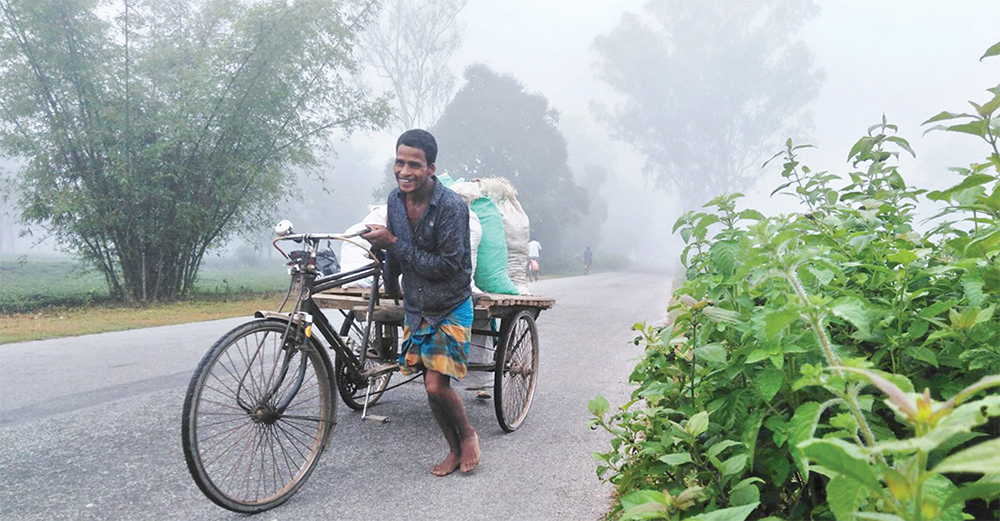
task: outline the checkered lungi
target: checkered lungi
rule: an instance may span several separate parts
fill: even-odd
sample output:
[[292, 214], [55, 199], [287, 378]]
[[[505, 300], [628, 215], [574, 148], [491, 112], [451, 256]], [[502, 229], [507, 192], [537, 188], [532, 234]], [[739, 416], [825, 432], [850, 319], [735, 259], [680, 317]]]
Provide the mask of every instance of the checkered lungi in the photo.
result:
[[408, 326], [404, 325], [399, 363], [402, 375], [410, 375], [424, 369], [431, 370], [459, 379], [466, 375], [473, 317], [473, 308], [471, 298], [462, 303], [435, 326], [431, 326], [424, 318], [414, 332]]

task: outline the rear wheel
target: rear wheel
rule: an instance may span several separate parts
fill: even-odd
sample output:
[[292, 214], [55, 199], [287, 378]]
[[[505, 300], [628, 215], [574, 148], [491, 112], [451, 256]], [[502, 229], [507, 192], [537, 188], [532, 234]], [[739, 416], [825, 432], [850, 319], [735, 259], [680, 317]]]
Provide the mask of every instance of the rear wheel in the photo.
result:
[[286, 339], [296, 331], [286, 321], [269, 319], [250, 322], [237, 327], [218, 340], [203, 358], [191, 379], [185, 400], [182, 421], [182, 443], [187, 465], [197, 485], [216, 504], [235, 512], [252, 513], [275, 507], [288, 500], [301, 486], [314, 469], [334, 430], [336, 411], [330, 362], [319, 343], [311, 339], [304, 345]]
[[[368, 394], [367, 405], [372, 406], [379, 400], [388, 386], [392, 373], [388, 372], [376, 377], [370, 382], [371, 386], [370, 392], [367, 385], [358, 385], [350, 372], [350, 367], [347, 362], [337, 357], [335, 364], [338, 390], [344, 403], [354, 410], [363, 410], [366, 403], [366, 391]], [[355, 355], [360, 358], [366, 322], [351, 310], [346, 316], [340, 331], [340, 336]], [[390, 361], [378, 355], [379, 351], [374, 344], [379, 336], [376, 329], [380, 325], [376, 322], [372, 327], [368, 344], [369, 352], [365, 360], [364, 369], [368, 370]]]
[[523, 422], [530, 407], [535, 387], [538, 361], [538, 344], [537, 331], [532, 313], [522, 310], [503, 322], [499, 344], [495, 354], [494, 401], [497, 419], [502, 429], [507, 432], [515, 431]]

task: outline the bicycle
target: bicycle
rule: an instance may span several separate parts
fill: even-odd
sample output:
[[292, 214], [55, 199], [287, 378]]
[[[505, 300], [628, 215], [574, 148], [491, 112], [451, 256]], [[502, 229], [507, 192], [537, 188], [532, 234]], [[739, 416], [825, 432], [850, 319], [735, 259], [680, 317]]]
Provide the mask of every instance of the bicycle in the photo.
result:
[[[188, 469], [200, 490], [217, 505], [236, 512], [255, 513], [283, 504], [304, 484], [332, 439], [336, 423], [335, 391], [350, 408], [362, 412], [362, 419], [388, 420], [367, 412], [387, 391], [420, 377], [419, 372], [390, 387], [391, 374], [398, 369], [398, 331], [403, 319], [400, 305], [383, 304], [378, 285], [382, 274], [382, 256], [369, 250], [373, 263], [349, 272], [320, 276], [315, 265], [321, 240], [350, 241], [359, 234], [293, 234], [291, 223], [284, 221], [274, 228], [279, 236], [271, 243], [288, 261], [290, 287], [277, 311], [256, 311], [254, 320], [233, 328], [212, 345], [195, 370], [187, 390], [182, 417], [182, 445]], [[505, 432], [515, 431], [526, 417], [533, 396], [537, 372], [538, 338], [534, 321], [540, 310], [554, 306], [554, 300], [529, 296], [484, 294], [476, 296], [474, 331], [493, 340], [494, 359], [492, 364], [469, 364], [469, 370], [494, 371], [494, 403], [498, 421]], [[336, 331], [319, 304], [339, 310], [344, 320]], [[370, 277], [372, 291], [346, 290], [343, 285]], [[287, 254], [277, 244], [288, 240], [304, 246]], [[495, 328], [493, 318], [500, 318], [500, 329]], [[331, 361], [328, 349], [333, 351], [336, 359]]]

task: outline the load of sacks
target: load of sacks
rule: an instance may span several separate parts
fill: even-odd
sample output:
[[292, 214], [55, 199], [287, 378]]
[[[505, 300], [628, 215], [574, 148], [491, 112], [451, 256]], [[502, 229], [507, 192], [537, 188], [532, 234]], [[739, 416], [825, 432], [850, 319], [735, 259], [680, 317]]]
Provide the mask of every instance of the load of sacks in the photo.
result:
[[[516, 198], [516, 190], [507, 179], [500, 177], [466, 180], [453, 180], [446, 174], [436, 176], [438, 181], [459, 194], [470, 207], [470, 234], [474, 293], [529, 294], [525, 269], [528, 259], [527, 253], [530, 236], [530, 221]], [[361, 246], [343, 241], [340, 259], [342, 273], [367, 265], [370, 260], [364, 248], [370, 247], [366, 240], [355, 238]], [[369, 224], [385, 225], [387, 220], [385, 204], [371, 207], [367, 216], [360, 222], [350, 227], [345, 233], [354, 233], [363, 229]], [[365, 279], [346, 284], [345, 287], [370, 287], [371, 279]]]

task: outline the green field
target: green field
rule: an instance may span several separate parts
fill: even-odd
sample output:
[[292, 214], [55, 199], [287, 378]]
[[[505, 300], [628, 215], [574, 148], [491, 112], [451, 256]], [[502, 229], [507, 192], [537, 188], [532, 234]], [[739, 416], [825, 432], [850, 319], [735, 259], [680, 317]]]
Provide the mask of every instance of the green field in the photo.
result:
[[[26, 312], [52, 306], [82, 306], [109, 301], [109, 293], [102, 275], [65, 256], [32, 254], [28, 256], [5, 255], [0, 255], [0, 313]], [[288, 283], [288, 275], [280, 259], [266, 259], [250, 264], [211, 257], [204, 262], [195, 287], [195, 296], [213, 296], [242, 295], [285, 290]]]

